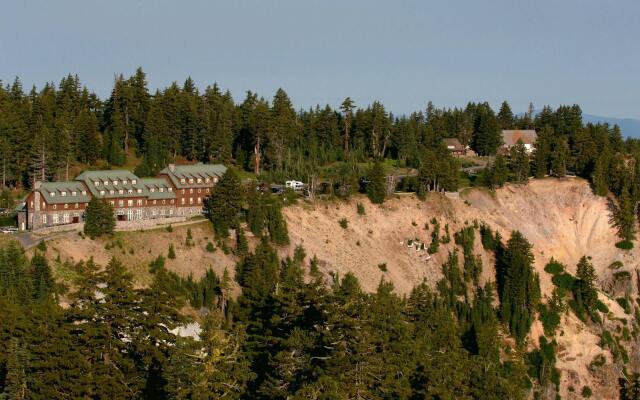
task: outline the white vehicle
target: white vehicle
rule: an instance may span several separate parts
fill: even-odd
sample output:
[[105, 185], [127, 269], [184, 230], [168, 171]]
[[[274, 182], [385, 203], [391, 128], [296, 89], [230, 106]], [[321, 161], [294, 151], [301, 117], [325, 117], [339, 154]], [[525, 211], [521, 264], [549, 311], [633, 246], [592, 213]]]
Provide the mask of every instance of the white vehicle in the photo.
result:
[[291, 180], [287, 181], [285, 183], [286, 188], [289, 188], [295, 191], [302, 191], [304, 188], [304, 183], [299, 181]]

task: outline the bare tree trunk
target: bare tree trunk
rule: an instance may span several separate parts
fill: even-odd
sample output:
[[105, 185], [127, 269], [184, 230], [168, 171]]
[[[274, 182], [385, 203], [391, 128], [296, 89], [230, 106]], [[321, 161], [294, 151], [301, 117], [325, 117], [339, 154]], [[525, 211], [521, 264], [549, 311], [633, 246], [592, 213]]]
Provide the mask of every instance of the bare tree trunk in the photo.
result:
[[344, 146], [345, 160], [346, 160], [348, 155], [349, 149], [349, 138], [350, 122], [347, 118], [347, 120], [345, 120], [345, 129], [344, 142]]
[[383, 157], [386, 151], [390, 137], [391, 131], [389, 130], [387, 130], [387, 135], [386, 133], [383, 143], [383, 147], [380, 156]]
[[260, 137], [258, 137], [254, 146], [254, 158], [255, 156], [254, 163], [254, 173], [259, 176], [260, 166]]

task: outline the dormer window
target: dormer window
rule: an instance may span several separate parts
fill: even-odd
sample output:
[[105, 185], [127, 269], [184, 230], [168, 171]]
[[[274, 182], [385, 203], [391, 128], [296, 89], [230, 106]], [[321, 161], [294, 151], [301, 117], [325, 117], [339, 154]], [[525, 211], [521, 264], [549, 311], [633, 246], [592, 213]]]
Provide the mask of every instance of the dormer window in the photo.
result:
[[213, 183], [217, 183], [218, 182], [218, 178], [216, 176], [213, 181], [215, 182]]
[[125, 185], [129, 182], [125, 179], [122, 181], [123, 185]]
[[94, 181], [94, 186], [97, 187], [99, 186], [99, 181]]
[[103, 185], [108, 186], [109, 185], [109, 181], [108, 180], [104, 180], [103, 183]]
[[103, 191], [102, 189], [100, 192], [100, 195], [104, 195], [105, 193], [104, 189]]
[[150, 191], [152, 193], [156, 192], [155, 191], [155, 188], [151, 188]]
[[115, 191], [113, 190], [111, 190], [109, 191], [110, 195], [114, 195], [115, 193]]
[[55, 197], [55, 192], [51, 192], [49, 193], [51, 197]]
[[210, 182], [210, 178], [207, 177], [205, 180], [205, 183], [209, 183]]
[[133, 190], [132, 189], [128, 189], [128, 194], [132, 194], [133, 192]]
[[82, 192], [83, 197], [84, 195], [85, 197], [87, 193], [84, 189]]
[[119, 192], [120, 195], [124, 194], [124, 190], [120, 189]]
[[137, 193], [140, 193], [138, 194], [142, 193], [142, 189], [137, 189]]
[[194, 179], [192, 178], [190, 178], [189, 181], [190, 184], [193, 184], [194, 183]]
[[77, 194], [77, 192], [76, 191], [72, 191], [71, 194], [72, 196], [76, 196]]
[[164, 192], [164, 188], [160, 187], [162, 188], [159, 188], [160, 193], [161, 192]]
[[66, 196], [66, 191], [61, 191], [61, 196], [64, 196], [62, 197]]
[[172, 192], [172, 188], [170, 187], [169, 187], [166, 189], [170, 192]]
[[199, 185], [202, 181], [202, 179], [201, 178], [197, 178], [197, 182]]
[[186, 183], [186, 182], [185, 178], [183, 178], [179, 181], [183, 184]]
[[117, 186], [118, 184], [118, 180], [114, 180], [113, 182], [114, 186]]
[[131, 183], [134, 185], [137, 184], [137, 180], [136, 179], [132, 179]]

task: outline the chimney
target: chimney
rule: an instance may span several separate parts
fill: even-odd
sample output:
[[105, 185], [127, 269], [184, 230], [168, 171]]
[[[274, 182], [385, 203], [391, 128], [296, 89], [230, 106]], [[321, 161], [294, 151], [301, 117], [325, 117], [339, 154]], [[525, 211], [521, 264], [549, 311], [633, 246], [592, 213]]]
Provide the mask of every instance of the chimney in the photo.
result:
[[173, 173], [174, 171], [175, 173], [175, 164], [171, 163], [172, 164], [168, 164], [168, 167], [169, 171]]
[[34, 190], [39, 190], [42, 184], [42, 181], [40, 180], [36, 180], [34, 183]]

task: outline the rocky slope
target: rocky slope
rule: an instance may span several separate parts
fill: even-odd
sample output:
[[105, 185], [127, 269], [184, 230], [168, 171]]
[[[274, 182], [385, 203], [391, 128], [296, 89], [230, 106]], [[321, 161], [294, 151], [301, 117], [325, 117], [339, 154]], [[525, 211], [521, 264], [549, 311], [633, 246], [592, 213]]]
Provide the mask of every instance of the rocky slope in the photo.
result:
[[[291, 240], [290, 246], [280, 249], [282, 255], [291, 254], [295, 245], [302, 245], [309, 256], [318, 256], [321, 270], [329, 277], [333, 273], [343, 274], [353, 272], [366, 290], [375, 290], [381, 279], [392, 281], [398, 293], [405, 294], [424, 279], [433, 285], [441, 276], [441, 265], [454, 247], [453, 234], [466, 224], [483, 221], [507, 239], [513, 230], [521, 231], [533, 245], [536, 268], [540, 276], [543, 297], [549, 297], [553, 289], [550, 275], [544, 271], [544, 266], [552, 256], [566, 264], [569, 272], [574, 273], [577, 260], [584, 255], [591, 256], [602, 288], [606, 288], [613, 296], [601, 293], [600, 298], [611, 310], [605, 321], [605, 328], [614, 334], [620, 334], [625, 326], [635, 326], [633, 315], [627, 315], [614, 299], [627, 292], [636, 299], [638, 290], [638, 246], [630, 252], [624, 252], [613, 246], [617, 240], [615, 231], [610, 225], [610, 213], [606, 198], [594, 196], [587, 182], [579, 179], [545, 179], [531, 181], [527, 186], [508, 186], [493, 193], [479, 189], [468, 190], [455, 197], [431, 193], [424, 202], [411, 195], [394, 196], [381, 206], [373, 205], [363, 196], [356, 196], [348, 202], [319, 201], [314, 203], [300, 202], [284, 209]], [[51, 241], [48, 247], [51, 258], [80, 260], [93, 256], [98, 263], [105, 264], [112, 255], [121, 258], [136, 274], [137, 282], [142, 285], [148, 283], [147, 263], [162, 253], [166, 256], [169, 243], [174, 245], [177, 255], [176, 260], [167, 260], [167, 267], [184, 275], [191, 273], [198, 276], [211, 266], [219, 275], [226, 268], [232, 272], [237, 258], [218, 249], [214, 254], [205, 250], [207, 243], [213, 241], [211, 229], [207, 222], [176, 228], [171, 232], [161, 229], [152, 231], [118, 233], [115, 239], [92, 241], [74, 234]], [[562, 371], [561, 394], [563, 399], [581, 398], [580, 391], [583, 386], [592, 387], [595, 398], [616, 398], [620, 363], [614, 363], [611, 351], [599, 347], [601, 328], [586, 325], [567, 311], [556, 334], [558, 345], [558, 360], [556, 366]], [[452, 240], [433, 255], [408, 245], [409, 241], [429, 244], [433, 217], [440, 221], [442, 233], [447, 223]], [[477, 234], [474, 252], [481, 256], [484, 265], [480, 283], [495, 280], [493, 255], [484, 251]], [[629, 339], [625, 344], [629, 351], [631, 365], [638, 364], [638, 344]], [[632, 279], [625, 285], [616, 286], [612, 275], [627, 270]], [[532, 326], [530, 346], [535, 346], [543, 328], [539, 322]], [[604, 367], [590, 368], [591, 362], [601, 354], [607, 359]], [[184, 245], [187, 229], [191, 229], [195, 246]], [[365, 215], [357, 214], [357, 202], [364, 206]], [[617, 260], [623, 265], [616, 270], [610, 267]], [[346, 230], [338, 221], [347, 219]], [[252, 246], [256, 240], [249, 238]]]

